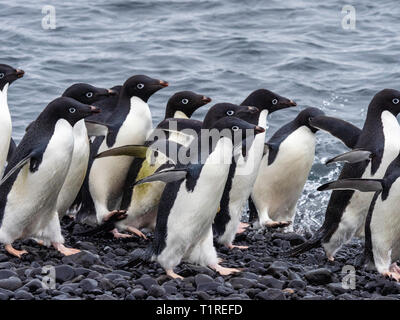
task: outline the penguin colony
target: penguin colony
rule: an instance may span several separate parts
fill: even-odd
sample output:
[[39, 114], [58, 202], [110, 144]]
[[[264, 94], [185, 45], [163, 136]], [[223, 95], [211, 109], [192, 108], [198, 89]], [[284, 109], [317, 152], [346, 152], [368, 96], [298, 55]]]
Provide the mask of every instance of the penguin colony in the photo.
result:
[[0, 170], [0, 240], [9, 254], [19, 258], [28, 252], [13, 248], [14, 240], [31, 238], [43, 246], [52, 246], [64, 255], [75, 255], [79, 250], [65, 246], [59, 220], [68, 213], [78, 222], [91, 225], [91, 233], [107, 230], [116, 238], [146, 237], [141, 229], [146, 228], [154, 231], [154, 239], [139, 258], [156, 260], [171, 278], [181, 278], [173, 269], [183, 261], [210, 267], [222, 275], [228, 275], [241, 270], [222, 266], [214, 244], [214, 240], [230, 249], [237, 248], [244, 251], [247, 247], [234, 245], [235, 235], [244, 231], [249, 224], [240, 221], [247, 202], [250, 210], [249, 222], [260, 228], [278, 228], [292, 233], [296, 207], [314, 161], [317, 131], [322, 130], [341, 140], [351, 150], [327, 161], [327, 165], [337, 162], [345, 162], [338, 180], [319, 187], [318, 191], [333, 190], [321, 228], [309, 240], [282, 255], [296, 255], [319, 246], [323, 247], [329, 260], [333, 260], [336, 252], [354, 237], [365, 237], [365, 263], [387, 277], [400, 281], [400, 269], [395, 262], [400, 258], [400, 219], [395, 208], [400, 196], [400, 127], [396, 117], [400, 112], [400, 91], [385, 89], [377, 93], [371, 100], [364, 126], [360, 129], [345, 121], [328, 115], [316, 108], [304, 108], [294, 119], [279, 129], [266, 143], [267, 115], [297, 105], [294, 101], [265, 89], [254, 90], [238, 104], [218, 103], [211, 107], [202, 121], [190, 119], [196, 110], [211, 102], [211, 98], [189, 91], [176, 92], [167, 102], [164, 119], [154, 128], [149, 100], [154, 93], [168, 86], [168, 82], [143, 75], [133, 75], [121, 85], [106, 89], [83, 83], [75, 83], [47, 105], [35, 120], [28, 125], [24, 136], [17, 146], [12, 137], [12, 126], [7, 97], [9, 88], [25, 71], [0, 63]]

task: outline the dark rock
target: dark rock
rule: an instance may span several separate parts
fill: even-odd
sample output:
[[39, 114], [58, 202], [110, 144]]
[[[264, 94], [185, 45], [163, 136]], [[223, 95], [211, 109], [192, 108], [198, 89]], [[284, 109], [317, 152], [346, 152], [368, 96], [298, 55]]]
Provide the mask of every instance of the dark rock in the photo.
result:
[[166, 284], [163, 285], [163, 286], [165, 290], [167, 295], [174, 294], [176, 294], [178, 291], [178, 289], [174, 286]]
[[263, 276], [259, 281], [259, 282], [267, 287], [271, 288], [282, 289], [284, 285], [285, 282], [277, 279], [271, 276]]
[[342, 283], [331, 283], [327, 285], [327, 287], [331, 292], [332, 294], [336, 295], [340, 295], [345, 293], [349, 290], [344, 288], [343, 289]]
[[306, 283], [304, 281], [300, 280], [292, 280], [288, 283], [287, 287], [290, 288], [297, 290], [302, 290], [306, 288]]
[[7, 300], [9, 299], [9, 296], [3, 293], [0, 293], [0, 301]]
[[34, 298], [34, 296], [30, 293], [23, 290], [18, 290], [15, 294], [15, 299], [20, 300], [33, 300]]
[[106, 291], [108, 291], [114, 289], [116, 286], [113, 282], [106, 278], [102, 278], [99, 280], [99, 284], [100, 288]]
[[150, 295], [157, 298], [162, 297], [166, 294], [166, 292], [164, 288], [158, 285], [152, 285], [148, 291], [148, 295]]
[[200, 300], [211, 300], [211, 296], [206, 293], [207, 292], [200, 291], [195, 293], [197, 294], [197, 297]]
[[269, 267], [267, 270], [267, 273], [277, 278], [286, 277], [289, 275], [287, 264], [283, 262], [279, 261], [274, 261]]
[[38, 289], [42, 288], [43, 286], [42, 282], [40, 280], [36, 279], [30, 281], [24, 286], [26, 287], [30, 290], [28, 291], [34, 292]]
[[74, 268], [68, 265], [60, 265], [55, 267], [56, 279], [56, 281], [62, 283], [71, 280], [75, 277], [75, 273]]
[[9, 260], [9, 257], [8, 256], [4, 254], [0, 254], [0, 263], [5, 262]]
[[94, 299], [97, 300], [117, 300], [116, 298], [110, 295], [104, 294], [98, 296]]
[[80, 287], [82, 288], [83, 292], [91, 292], [97, 288], [98, 284], [98, 282], [96, 280], [92, 279], [85, 279], [80, 282]]
[[285, 297], [282, 291], [278, 289], [270, 288], [256, 295], [256, 298], [263, 300], [285, 300]]
[[231, 284], [234, 289], [236, 290], [244, 288], [248, 289], [249, 288], [253, 287], [256, 283], [256, 281], [255, 280], [251, 280], [244, 278], [239, 277], [237, 278], [232, 278], [230, 281]]
[[22, 282], [19, 278], [15, 277], [11, 277], [9, 278], [0, 280], [0, 288], [12, 291], [14, 291], [19, 288], [22, 287]]
[[12, 277], [18, 277], [18, 275], [14, 272], [10, 270], [0, 270], [0, 280], [5, 279]]
[[214, 279], [207, 275], [203, 274], [197, 274], [194, 279], [197, 287], [197, 291], [213, 291], [217, 289], [217, 288], [220, 284], [219, 283], [214, 281]]
[[320, 285], [327, 284], [333, 281], [333, 279], [331, 271], [325, 268], [321, 268], [319, 269], [313, 270], [306, 273], [305, 272], [305, 277], [309, 283], [317, 285]]
[[78, 253], [73, 255], [63, 257], [62, 259], [63, 263], [68, 264], [74, 264], [82, 266], [86, 268], [88, 268], [91, 266], [100, 262], [99, 256], [92, 253], [88, 251], [82, 251]]
[[147, 291], [153, 285], [158, 285], [158, 284], [155, 279], [154, 279], [149, 276], [145, 275], [140, 278], [141, 279], [136, 280], [136, 283], [142, 285]]
[[147, 297], [147, 292], [145, 290], [141, 289], [137, 288], [139, 289], [136, 289], [132, 290], [131, 294], [136, 298], [134, 299], [143, 299]]

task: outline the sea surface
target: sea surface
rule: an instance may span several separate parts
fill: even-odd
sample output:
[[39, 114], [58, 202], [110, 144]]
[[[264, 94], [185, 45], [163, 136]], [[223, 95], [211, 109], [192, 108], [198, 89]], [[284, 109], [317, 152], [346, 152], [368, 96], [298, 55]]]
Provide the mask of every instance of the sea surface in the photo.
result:
[[[25, 69], [26, 74], [24, 78], [15, 82], [9, 90], [9, 104], [13, 121], [13, 137], [18, 141], [23, 136], [25, 128], [51, 100], [60, 95], [70, 85], [76, 82], [87, 82], [97, 86], [108, 87], [121, 84], [131, 75], [144, 74], [168, 81], [171, 85], [157, 93], [149, 100], [155, 125], [162, 118], [168, 98], [177, 91], [190, 90], [212, 97], [213, 103], [224, 102], [240, 103], [253, 89], [266, 88], [296, 101], [299, 107], [272, 114], [269, 120], [269, 137], [281, 126], [295, 117], [299, 111], [309, 106], [320, 108], [329, 115], [342, 118], [362, 127], [369, 101], [375, 93], [384, 88], [400, 89], [400, 7], [398, 1], [360, 1], [349, 3], [345, 1], [273, 1], [250, 0], [216, 1], [205, 0], [185, 1], [124, 1], [120, 0], [66, 1], [0, 1], [0, 62]], [[326, 167], [323, 162], [330, 157], [345, 151], [345, 146], [325, 133], [319, 132], [317, 136], [316, 159], [298, 207], [297, 218], [299, 229], [317, 228], [322, 221], [329, 194], [316, 192], [316, 186], [338, 176], [339, 166]], [[346, 15], [341, 8], [348, 4], [355, 6], [355, 29], [342, 28], [342, 20]], [[55, 7], [55, 29], [43, 29], [42, 20], [47, 15], [41, 11], [47, 4]], [[194, 118], [202, 119], [208, 108], [195, 112]]]

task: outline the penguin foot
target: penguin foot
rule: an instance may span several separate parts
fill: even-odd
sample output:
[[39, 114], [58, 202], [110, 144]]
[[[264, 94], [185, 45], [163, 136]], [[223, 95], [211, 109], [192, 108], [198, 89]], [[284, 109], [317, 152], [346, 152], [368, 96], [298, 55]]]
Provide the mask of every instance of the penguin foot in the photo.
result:
[[333, 262], [335, 260], [333, 256], [332, 255], [328, 255], [327, 258], [327, 260]]
[[239, 225], [236, 233], [241, 234], [239, 233], [243, 233], [249, 225], [248, 223], [242, 223], [242, 221]]
[[396, 280], [398, 283], [400, 280], [400, 274], [396, 272], [386, 271], [387, 272], [383, 272], [382, 275], [388, 278]]
[[116, 222], [124, 219], [127, 217], [126, 212], [126, 210], [113, 210], [103, 218], [103, 222], [109, 222], [113, 221]]
[[222, 263], [222, 262], [225, 260], [221, 258], [217, 258], [218, 264]]
[[53, 247], [57, 250], [62, 254], [66, 256], [68, 256], [76, 254], [82, 251], [78, 249], [68, 248], [63, 245], [64, 244], [58, 243], [52, 243]]
[[147, 239], [147, 238], [145, 234], [144, 234], [138, 229], [134, 227], [127, 227], [127, 230], [132, 233], [135, 234], [141, 238], [145, 239], [146, 241]]
[[173, 279], [180, 279], [180, 280], [184, 279], [183, 277], [177, 274], [171, 269], [167, 270], [166, 271], [167, 276], [171, 277]]
[[242, 272], [241, 271], [241, 270], [233, 268], [227, 268], [222, 266], [218, 264], [217, 265], [213, 265], [209, 267], [214, 270], [219, 273], [219, 274], [223, 276], [230, 275], [234, 273]]
[[229, 244], [227, 245], [226, 245], [228, 249], [232, 249], [236, 248], [241, 250], [245, 250], [249, 248], [248, 246], [244, 246]]
[[111, 232], [113, 234], [114, 238], [118, 239], [125, 238], [131, 238], [134, 236], [131, 234], [125, 234], [121, 233], [116, 229], [118, 228], [114, 228]]
[[283, 228], [288, 226], [293, 222], [289, 221], [269, 221], [265, 223], [264, 226], [268, 228]]
[[400, 268], [397, 264], [396, 262], [394, 263], [392, 263], [389, 268], [390, 273], [391, 272], [398, 273], [400, 276]]
[[28, 252], [25, 250], [18, 250], [14, 248], [13, 248], [11, 244], [7, 244], [6, 246], [5, 244], [5, 250], [10, 254], [16, 257], [21, 258], [23, 254], [27, 254]]

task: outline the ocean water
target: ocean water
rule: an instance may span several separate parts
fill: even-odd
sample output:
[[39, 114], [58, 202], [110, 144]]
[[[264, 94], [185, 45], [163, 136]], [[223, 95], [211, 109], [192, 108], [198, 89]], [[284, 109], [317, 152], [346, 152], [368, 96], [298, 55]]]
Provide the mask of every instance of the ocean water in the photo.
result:
[[[9, 90], [9, 101], [13, 122], [13, 137], [18, 141], [23, 136], [25, 128], [51, 100], [57, 97], [70, 85], [76, 82], [87, 82], [98, 86], [109, 87], [123, 83], [125, 79], [134, 74], [144, 74], [171, 82], [170, 86], [155, 94], [150, 100], [154, 123], [162, 119], [166, 102], [173, 93], [183, 90], [191, 90], [212, 97], [213, 103], [224, 102], [240, 103], [253, 89], [266, 88], [296, 101], [300, 106], [273, 114], [270, 118], [268, 136], [281, 126], [295, 117], [299, 111], [309, 106], [319, 107], [328, 114], [345, 119], [362, 127], [369, 101], [376, 92], [384, 88], [400, 89], [400, 25], [397, 21], [400, 13], [399, 1], [360, 1], [354, 4], [356, 21], [354, 30], [342, 28], [342, 7], [348, 3], [341, 1], [269, 1], [253, 0], [213, 1], [209, 0], [129, 1], [118, 0], [44, 1], [26, 0], [20, 3], [0, 0], [0, 62], [25, 69], [26, 77], [15, 82]], [[315, 229], [321, 222], [329, 195], [314, 191], [318, 185], [336, 177], [339, 171], [339, 166], [326, 167], [323, 160], [347, 150], [342, 144], [325, 133], [318, 132], [315, 162], [298, 207], [297, 219], [301, 229]], [[47, 5], [54, 6], [56, 14], [56, 29], [42, 28], [42, 8]], [[208, 108], [195, 112], [194, 118], [201, 119]]]

